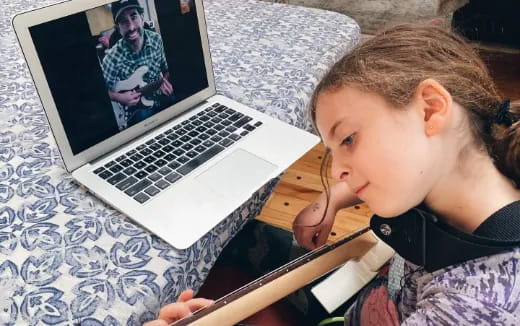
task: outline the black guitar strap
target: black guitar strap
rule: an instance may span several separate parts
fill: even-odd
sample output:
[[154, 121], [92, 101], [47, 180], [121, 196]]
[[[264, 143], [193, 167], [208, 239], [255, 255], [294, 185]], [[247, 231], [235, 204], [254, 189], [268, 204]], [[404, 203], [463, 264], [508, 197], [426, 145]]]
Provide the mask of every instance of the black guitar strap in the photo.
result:
[[423, 266], [427, 272], [431, 272], [455, 264], [481, 257], [497, 254], [511, 249], [520, 246], [520, 201], [515, 201], [496, 212], [482, 223], [473, 234], [463, 232], [441, 221], [424, 206], [420, 206], [412, 209], [402, 215], [392, 218], [384, 218], [374, 215], [370, 222], [371, 227], [375, 234], [396, 251], [403, 258], [417, 265]]

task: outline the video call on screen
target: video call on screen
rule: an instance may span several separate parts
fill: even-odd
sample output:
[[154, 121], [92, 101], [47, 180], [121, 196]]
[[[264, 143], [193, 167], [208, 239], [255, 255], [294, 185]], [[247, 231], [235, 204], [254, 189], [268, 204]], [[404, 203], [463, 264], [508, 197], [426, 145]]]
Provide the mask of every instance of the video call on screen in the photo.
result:
[[113, 3], [31, 27], [30, 32], [72, 151], [75, 155], [135, 124], [140, 122], [195, 93], [208, 87], [196, 10], [194, 0], [128, 0], [124, 3], [133, 3], [139, 6], [125, 8], [114, 18]]

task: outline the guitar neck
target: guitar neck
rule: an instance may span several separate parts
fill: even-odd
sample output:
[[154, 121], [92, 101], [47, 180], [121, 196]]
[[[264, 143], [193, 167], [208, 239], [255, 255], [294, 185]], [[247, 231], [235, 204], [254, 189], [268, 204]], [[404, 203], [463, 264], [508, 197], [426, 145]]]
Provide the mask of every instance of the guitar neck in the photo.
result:
[[217, 300], [213, 305], [197, 311], [187, 317], [170, 325], [172, 326], [201, 325], [233, 325], [277, 301], [344, 263], [350, 259], [361, 257], [378, 241], [368, 232], [369, 227], [365, 227], [332, 244], [325, 245], [300, 257]]

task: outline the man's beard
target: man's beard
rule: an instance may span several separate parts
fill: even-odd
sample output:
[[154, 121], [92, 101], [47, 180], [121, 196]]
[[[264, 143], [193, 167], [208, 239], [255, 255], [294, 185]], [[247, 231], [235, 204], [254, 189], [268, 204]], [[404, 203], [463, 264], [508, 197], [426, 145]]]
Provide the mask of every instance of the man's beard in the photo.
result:
[[[126, 41], [132, 43], [139, 40], [143, 35], [143, 29], [144, 28], [140, 27], [133, 31], [128, 31], [125, 35], [124, 37]], [[137, 32], [139, 36], [140, 37], [133, 40], [130, 40], [129, 37], [132, 33]]]

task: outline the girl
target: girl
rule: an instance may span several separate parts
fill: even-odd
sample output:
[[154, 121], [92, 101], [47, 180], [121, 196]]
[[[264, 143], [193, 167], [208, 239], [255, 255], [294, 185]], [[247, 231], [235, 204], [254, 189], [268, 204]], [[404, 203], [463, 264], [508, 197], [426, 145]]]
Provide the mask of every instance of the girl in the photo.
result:
[[[319, 84], [312, 98], [310, 114], [332, 160], [331, 175], [339, 181], [296, 217], [294, 224], [295, 237], [302, 246], [314, 248], [325, 243], [337, 211], [360, 200], [366, 203], [375, 214], [370, 223], [374, 232], [404, 258], [404, 276], [396, 283], [383, 274], [362, 291], [346, 316], [346, 325], [496, 325], [520, 325], [520, 275], [517, 267], [520, 256], [520, 117], [520, 104], [501, 99], [485, 66], [472, 48], [459, 37], [437, 26], [401, 25], [385, 31], [359, 46], [336, 63]], [[167, 319], [181, 309], [190, 312], [191, 293], [184, 293], [181, 302], [165, 307], [159, 318]], [[398, 256], [391, 262], [390, 271], [401, 260]]]

